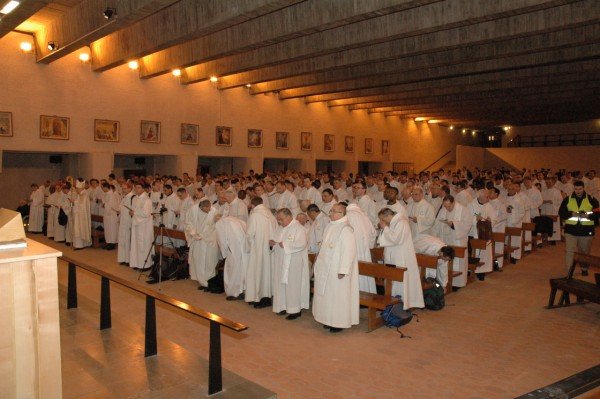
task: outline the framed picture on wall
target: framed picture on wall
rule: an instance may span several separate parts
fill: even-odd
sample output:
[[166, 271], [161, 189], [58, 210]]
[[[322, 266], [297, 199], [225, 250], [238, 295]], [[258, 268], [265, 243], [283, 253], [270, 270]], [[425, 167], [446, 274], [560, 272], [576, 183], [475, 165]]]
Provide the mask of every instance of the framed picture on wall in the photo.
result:
[[263, 147], [263, 143], [262, 138], [263, 140], [262, 130], [258, 129], [248, 129], [248, 147], [251, 148], [259, 148]]
[[346, 153], [354, 153], [354, 136], [345, 136], [344, 148]]
[[232, 144], [232, 129], [231, 127], [221, 126], [217, 126], [216, 129], [216, 145], [219, 146], [231, 146]]
[[324, 151], [329, 152], [333, 152], [335, 148], [335, 136], [332, 134], [325, 134], [324, 137]]
[[141, 120], [141, 126], [140, 141], [146, 143], [160, 143], [161, 139], [161, 123], [156, 121], [151, 121]]
[[119, 142], [120, 126], [120, 122], [111, 120], [95, 119], [94, 122], [94, 140], [96, 141]]
[[40, 138], [44, 139], [48, 139], [69, 140], [70, 119], [68, 117], [52, 116], [40, 115]]
[[373, 152], [373, 139], [371, 138], [365, 138], [365, 154], [372, 154]]
[[12, 118], [12, 113], [10, 112], [6, 112], [0, 111], [0, 137], [13, 137]]
[[199, 125], [195, 124], [183, 123], [181, 125], [181, 144], [194, 145], [199, 145]]
[[306, 151], [311, 151], [312, 149], [312, 133], [310, 132], [301, 132], [301, 150]]
[[287, 150], [289, 149], [288, 142], [289, 133], [287, 132], [276, 132], [276, 149], [283, 149]]
[[381, 145], [381, 151], [382, 155], [389, 155], [389, 140], [382, 140]]

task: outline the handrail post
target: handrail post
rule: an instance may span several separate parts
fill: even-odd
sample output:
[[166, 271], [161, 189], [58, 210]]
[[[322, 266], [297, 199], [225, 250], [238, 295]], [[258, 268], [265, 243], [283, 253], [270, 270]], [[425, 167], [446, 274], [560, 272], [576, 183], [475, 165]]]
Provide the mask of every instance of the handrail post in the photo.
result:
[[76, 308], [78, 307], [77, 286], [76, 265], [72, 263], [68, 263], [68, 272], [67, 295], [67, 309]]
[[221, 347], [220, 326], [217, 322], [210, 320], [210, 336], [209, 359], [209, 385], [208, 394], [210, 395], [222, 391], [222, 379], [221, 356]]
[[101, 295], [100, 318], [100, 330], [111, 328], [112, 324], [111, 323], [110, 293], [110, 281], [107, 277], [101, 276]]
[[153, 356], [157, 354], [157, 345], [156, 322], [155, 298], [148, 295], [146, 295], [146, 307], [145, 330], [145, 357]]

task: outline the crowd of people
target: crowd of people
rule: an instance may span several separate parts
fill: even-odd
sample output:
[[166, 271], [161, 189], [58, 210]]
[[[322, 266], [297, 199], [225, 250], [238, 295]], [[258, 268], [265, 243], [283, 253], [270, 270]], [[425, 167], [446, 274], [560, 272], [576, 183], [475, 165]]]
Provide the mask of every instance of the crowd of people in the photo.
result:
[[[290, 172], [205, 176], [134, 176], [128, 179], [111, 174], [105, 179], [66, 179], [41, 185], [33, 184], [30, 199], [21, 203], [20, 210], [29, 207], [29, 233], [42, 233], [79, 251], [92, 245], [92, 231], [101, 225], [91, 215], [101, 215], [106, 250], [116, 250], [119, 264], [144, 271], [151, 267], [155, 241], [154, 226], [183, 231], [186, 241], [173, 240], [173, 246], [189, 248], [188, 260], [191, 278], [199, 283], [198, 289], [206, 291], [220, 261], [224, 259], [224, 287], [228, 300], [244, 300], [255, 308], [272, 307], [273, 312], [290, 320], [300, 317], [303, 309], [310, 309], [311, 278], [314, 282], [312, 309], [314, 318], [333, 333], [359, 323], [359, 291], [377, 293], [374, 278], [358, 275], [358, 261], [371, 262], [371, 248], [383, 246], [385, 263], [406, 268], [404, 282], [393, 284], [393, 295], [401, 295], [405, 309], [425, 307], [416, 253], [438, 256], [438, 269], [427, 269], [426, 274], [445, 288], [449, 283], [456, 290], [467, 284], [469, 254], [456, 259], [453, 247], [468, 247], [469, 237], [478, 238], [478, 221], [488, 221], [493, 232], [504, 232], [505, 227], [518, 227], [539, 215], [556, 216], [549, 243], [561, 240], [561, 218], [564, 224], [568, 268], [574, 251], [589, 253], [599, 206], [600, 181], [593, 170], [586, 173], [543, 170], [444, 170], [416, 174], [388, 172], [365, 176], [348, 173], [308, 173]], [[503, 253], [503, 243], [488, 241], [485, 249], [478, 249], [476, 255], [480, 262], [475, 274], [482, 281], [489, 272], [503, 270], [503, 257], [495, 259], [494, 253]], [[519, 237], [513, 237], [510, 245], [517, 248], [511, 255], [511, 262], [516, 263], [527, 248]], [[462, 272], [459, 276], [449, 278], [449, 261], [455, 271]], [[315, 254], [314, 264], [309, 261], [309, 253]]]

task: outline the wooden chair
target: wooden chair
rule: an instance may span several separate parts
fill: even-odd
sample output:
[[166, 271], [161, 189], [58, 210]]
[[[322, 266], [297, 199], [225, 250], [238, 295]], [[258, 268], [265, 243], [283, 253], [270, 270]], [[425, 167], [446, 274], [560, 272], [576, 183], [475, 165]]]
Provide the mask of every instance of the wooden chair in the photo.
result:
[[[570, 294], [576, 295], [576, 304], [582, 304], [587, 300], [600, 304], [600, 273], [596, 274], [596, 284], [586, 281], [573, 278], [574, 271], [577, 265], [600, 269], [600, 257], [583, 254], [575, 252], [573, 264], [570, 269], [567, 277], [550, 279], [551, 291], [547, 308], [549, 309], [571, 305], [570, 298]], [[558, 305], [554, 305], [556, 295], [558, 290], [563, 291]]]
[[[532, 248], [531, 251], [532, 252], [536, 249], [533, 238], [534, 237], [535, 223], [529, 222], [525, 222], [523, 223], [522, 224], [522, 232], [523, 230], [522, 239], [522, 245], [523, 253], [526, 246], [531, 245]], [[531, 241], [526, 241], [525, 236], [527, 231], [531, 232], [532, 236], [532, 237]]]
[[366, 262], [359, 262], [359, 274], [384, 280], [384, 295], [381, 295], [360, 291], [360, 305], [368, 307], [368, 333], [382, 326], [384, 323], [383, 319], [376, 313], [383, 310], [389, 305], [399, 303], [399, 299], [392, 297], [392, 281], [403, 282], [406, 268], [402, 267], [387, 266], [381, 264]]

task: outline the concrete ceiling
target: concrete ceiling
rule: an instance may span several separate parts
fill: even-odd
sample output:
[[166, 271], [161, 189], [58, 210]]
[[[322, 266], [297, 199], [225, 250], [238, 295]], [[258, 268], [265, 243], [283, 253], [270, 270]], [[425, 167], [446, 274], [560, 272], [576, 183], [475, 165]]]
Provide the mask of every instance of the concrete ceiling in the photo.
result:
[[[92, 70], [102, 72], [134, 60], [138, 60], [140, 77], [146, 80], [181, 68], [180, 84], [193, 84], [217, 76], [219, 89], [224, 90], [249, 85], [248, 94], [278, 93], [280, 100], [303, 98], [307, 103], [323, 101], [332, 107], [345, 106], [356, 112], [382, 113], [389, 117], [425, 117], [451, 124], [481, 127], [582, 121], [600, 117], [600, 7], [597, 0], [300, 0], [63, 0], [57, 1], [23, 0], [17, 9], [0, 20], [0, 38], [13, 29], [34, 33], [37, 62], [50, 63], [84, 46], [90, 46]], [[107, 20], [102, 14], [107, 6], [117, 9], [117, 16]], [[46, 46], [49, 41], [57, 42], [59, 49], [50, 52]]]

